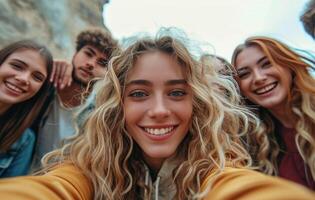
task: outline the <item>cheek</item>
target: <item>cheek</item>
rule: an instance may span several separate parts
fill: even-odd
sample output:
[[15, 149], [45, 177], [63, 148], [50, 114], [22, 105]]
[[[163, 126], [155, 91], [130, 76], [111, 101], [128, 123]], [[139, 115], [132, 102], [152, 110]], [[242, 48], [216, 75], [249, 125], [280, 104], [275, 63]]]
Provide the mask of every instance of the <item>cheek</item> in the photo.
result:
[[80, 54], [76, 54], [73, 59], [73, 62], [78, 65], [78, 64], [82, 64], [84, 61], [85, 60], [84, 55]]
[[133, 103], [126, 101], [124, 103], [124, 111], [126, 123], [127, 126], [129, 126], [138, 119], [141, 112], [141, 110], [142, 106], [140, 106], [136, 103]]
[[99, 66], [98, 65], [96, 69], [95, 67], [95, 72], [96, 76], [97, 76], [101, 77], [105, 75], [106, 69], [106, 68]]
[[241, 93], [244, 93], [242, 94], [247, 93], [248, 93], [250, 89], [249, 85], [250, 87], [250, 85], [247, 81], [241, 80], [243, 81], [238, 81], [238, 83]]
[[183, 120], [187, 121], [191, 121], [193, 109], [192, 105], [192, 101], [187, 101], [186, 103], [180, 104], [179, 103], [177, 104], [172, 105], [172, 106], [174, 110], [182, 119]]
[[292, 81], [293, 78], [291, 73], [289, 72], [284, 72], [282, 76], [279, 77], [283, 77], [284, 80], [288, 86], [289, 88], [292, 84], [293, 80]]

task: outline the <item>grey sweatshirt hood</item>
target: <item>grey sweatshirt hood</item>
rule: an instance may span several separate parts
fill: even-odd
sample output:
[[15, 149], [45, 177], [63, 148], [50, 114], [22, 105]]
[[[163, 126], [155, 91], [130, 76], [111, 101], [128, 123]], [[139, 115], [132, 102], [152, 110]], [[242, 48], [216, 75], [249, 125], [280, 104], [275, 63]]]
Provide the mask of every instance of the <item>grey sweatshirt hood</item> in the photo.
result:
[[175, 157], [176, 158], [172, 157], [164, 161], [161, 168], [158, 173], [156, 179], [153, 183], [150, 175], [150, 171], [149, 167], [145, 164], [144, 163], [145, 171], [145, 185], [149, 188], [151, 189], [151, 194], [149, 198], [148, 194], [149, 196], [149, 191], [144, 191], [144, 199], [159, 200], [166, 200], [173, 199], [176, 193], [176, 187], [174, 182], [173, 179], [172, 173], [174, 169], [178, 166], [181, 161], [181, 160]]

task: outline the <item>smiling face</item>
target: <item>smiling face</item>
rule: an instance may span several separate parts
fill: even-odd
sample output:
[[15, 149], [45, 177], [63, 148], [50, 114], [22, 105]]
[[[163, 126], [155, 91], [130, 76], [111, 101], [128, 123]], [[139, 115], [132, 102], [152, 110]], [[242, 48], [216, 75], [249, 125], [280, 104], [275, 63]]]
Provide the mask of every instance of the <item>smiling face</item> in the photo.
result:
[[268, 58], [262, 50], [257, 46], [251, 46], [242, 50], [238, 55], [236, 59], [236, 67], [238, 74], [238, 78], [237, 78], [242, 94], [248, 98], [248, 99], [257, 104], [272, 111], [283, 109], [283, 107], [287, 102], [287, 98], [289, 94], [292, 83], [292, 76], [291, 72], [288, 68], [279, 66], [275, 66], [270, 62]]
[[22, 49], [15, 52], [8, 56], [6, 60], [1, 64], [0, 69], [0, 101], [1, 111], [3, 112], [11, 106], [11, 105], [22, 102], [29, 99], [35, 95], [39, 90], [45, 81], [47, 76], [47, 72], [45, 60], [42, 57], [37, 51], [33, 50], [26, 49]]
[[184, 138], [186, 136], [191, 123], [192, 109], [192, 92], [186, 81], [183, 69], [171, 56], [160, 52], [153, 52], [144, 54], [138, 58], [133, 69], [129, 72], [124, 97], [124, 109], [126, 120], [126, 127], [128, 132], [143, 151], [144, 158], [151, 168], [158, 169], [165, 159], [173, 155]]
[[74, 56], [72, 62], [74, 67], [73, 76], [74, 80], [84, 85], [88, 84], [88, 82], [92, 79], [96, 77], [102, 77], [104, 74], [106, 69], [107, 63], [107, 58], [106, 54], [101, 52], [96, 48], [90, 45], [86, 45], [80, 49]]

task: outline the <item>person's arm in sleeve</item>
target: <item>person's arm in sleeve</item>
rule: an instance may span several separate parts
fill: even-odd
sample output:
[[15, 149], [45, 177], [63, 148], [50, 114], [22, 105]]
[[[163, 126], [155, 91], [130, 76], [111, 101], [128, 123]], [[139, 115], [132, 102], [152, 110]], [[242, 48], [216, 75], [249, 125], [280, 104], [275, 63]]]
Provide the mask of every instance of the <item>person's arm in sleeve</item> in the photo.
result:
[[[302, 186], [284, 179], [269, 176], [253, 171], [245, 169], [236, 169], [228, 168], [215, 178], [211, 188], [206, 196], [205, 200], [271, 200], [315, 200], [315, 193], [305, 187]], [[205, 181], [203, 186], [205, 190], [206, 183], [212, 179], [210, 175]]]
[[34, 145], [35, 145], [35, 133], [30, 129], [26, 129], [25, 131], [19, 140], [19, 145], [16, 153], [14, 156], [13, 160], [8, 167], [3, 173], [0, 178], [12, 177], [26, 175], [29, 171], [29, 170], [31, 163]]
[[61, 167], [59, 167], [44, 175], [40, 176], [29, 176], [14, 178], [4, 179], [0, 180], [0, 199], [28, 200], [44, 199], [55, 200], [65, 200], [63, 199], [72, 200], [87, 200], [92, 199], [93, 195], [93, 191], [91, 183], [81, 172], [79, 169], [71, 165], [64, 165]]

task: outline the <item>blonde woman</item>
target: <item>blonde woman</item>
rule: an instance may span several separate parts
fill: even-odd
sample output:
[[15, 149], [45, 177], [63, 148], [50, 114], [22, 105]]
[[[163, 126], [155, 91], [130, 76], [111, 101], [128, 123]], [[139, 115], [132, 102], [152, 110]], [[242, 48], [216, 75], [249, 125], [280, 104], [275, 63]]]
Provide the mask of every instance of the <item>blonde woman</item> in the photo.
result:
[[264, 125], [259, 134], [250, 134], [252, 143], [253, 142], [259, 147], [252, 152], [261, 170], [266, 173], [279, 176], [296, 182], [306, 186], [314, 190], [315, 188], [315, 86], [315, 80], [310, 73], [313, 69], [314, 61], [311, 60], [297, 53], [281, 42], [271, 38], [263, 37], [251, 37], [235, 49], [232, 62], [238, 72], [236, 78], [243, 96], [247, 98], [248, 105], [255, 109], [264, 123]]
[[[62, 149], [49, 154], [45, 161], [49, 172], [45, 175], [0, 181], [0, 196], [6, 199], [107, 199], [111, 200], [128, 199], [211, 199], [221, 200], [226, 199], [313, 199], [314, 194], [298, 185], [264, 175], [247, 169], [251, 162], [250, 156], [242, 146], [237, 135], [255, 129], [255, 119], [249, 111], [226, 99], [221, 93], [222, 86], [235, 95], [235, 88], [215, 76], [211, 67], [194, 59], [182, 42], [173, 37], [160, 35], [155, 39], [143, 38], [131, 45], [119, 55], [112, 58], [109, 64], [107, 73], [103, 81], [98, 87], [94, 111], [90, 114], [76, 138]], [[221, 87], [212, 87], [218, 83]], [[19, 194], [15, 191], [19, 187]]]

